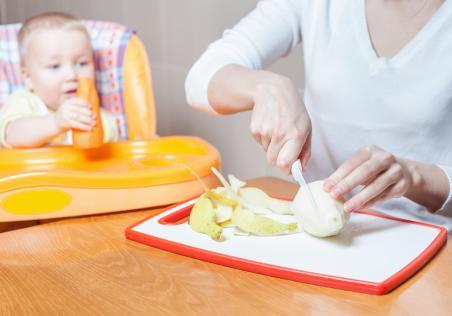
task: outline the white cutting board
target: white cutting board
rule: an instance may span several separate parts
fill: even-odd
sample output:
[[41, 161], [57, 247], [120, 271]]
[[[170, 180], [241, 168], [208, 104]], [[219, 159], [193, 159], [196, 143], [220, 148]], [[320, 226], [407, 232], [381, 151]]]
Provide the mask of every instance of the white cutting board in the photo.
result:
[[447, 241], [447, 232], [444, 228], [415, 222], [386, 217], [370, 213], [353, 213], [348, 224], [338, 236], [326, 238], [315, 238], [303, 232], [287, 235], [263, 237], [259, 236], [233, 236], [222, 242], [213, 241], [209, 236], [195, 232], [189, 226], [187, 220], [179, 224], [174, 223], [187, 217], [196, 199], [170, 208], [159, 214], [127, 228], [126, 233], [128, 238], [162, 249], [203, 260], [245, 270], [308, 283], [374, 294], [383, 294], [391, 290], [406, 280], [427, 262], [441, 247]]

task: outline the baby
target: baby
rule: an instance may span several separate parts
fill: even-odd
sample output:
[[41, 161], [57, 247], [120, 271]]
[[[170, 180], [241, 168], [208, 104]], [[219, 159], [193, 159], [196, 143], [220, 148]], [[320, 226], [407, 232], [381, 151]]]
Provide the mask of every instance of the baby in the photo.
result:
[[[69, 14], [52, 12], [42, 14], [29, 18], [23, 25], [18, 35], [22, 75], [26, 85], [26, 89], [16, 91], [8, 97], [4, 105], [0, 110], [0, 146], [8, 148], [30, 148], [39, 147], [47, 144], [54, 145], [71, 144], [71, 130], [75, 129], [83, 131], [90, 131], [95, 126], [95, 118], [90, 105], [83, 99], [76, 96], [78, 79], [85, 77], [94, 80], [95, 72], [90, 36], [81, 21]], [[104, 142], [118, 141], [118, 128], [113, 116], [107, 111], [101, 108], [101, 118], [104, 131]]]

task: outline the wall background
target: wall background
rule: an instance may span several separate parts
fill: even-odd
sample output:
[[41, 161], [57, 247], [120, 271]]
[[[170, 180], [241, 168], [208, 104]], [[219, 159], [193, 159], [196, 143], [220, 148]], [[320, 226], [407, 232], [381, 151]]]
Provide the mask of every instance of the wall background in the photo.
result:
[[[157, 107], [157, 131], [161, 136], [178, 134], [200, 136], [218, 148], [222, 157], [222, 165], [224, 173], [231, 173], [243, 179], [269, 175], [289, 179], [283, 173], [267, 164], [263, 150], [255, 143], [248, 131], [249, 113], [243, 113], [231, 116], [217, 117], [196, 111], [186, 104], [184, 90], [184, 81], [190, 67], [206, 48], [209, 43], [220, 37], [224, 29], [231, 27], [256, 6], [257, 0], [252, 0], [136, 0], [0, 0], [0, 24], [21, 22], [29, 16], [45, 11], [66, 11], [84, 19], [93, 19], [115, 21], [134, 28], [146, 46], [150, 60]], [[274, 64], [270, 69], [293, 79], [300, 88], [304, 85], [301, 47], [297, 47], [290, 55]]]

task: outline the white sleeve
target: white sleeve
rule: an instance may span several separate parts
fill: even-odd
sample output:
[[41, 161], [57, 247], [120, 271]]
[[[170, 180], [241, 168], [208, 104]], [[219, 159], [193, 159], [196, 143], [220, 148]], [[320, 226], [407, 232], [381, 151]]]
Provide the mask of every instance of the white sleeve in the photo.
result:
[[293, 47], [301, 41], [301, 21], [300, 8], [302, 1], [288, 0], [264, 0], [259, 2], [255, 9], [232, 28], [225, 31], [222, 38], [211, 44], [190, 70], [185, 82], [186, 99], [189, 104], [195, 108], [211, 113], [215, 113], [208, 101], [207, 91], [210, 80], [218, 70], [226, 65], [235, 64], [254, 69], [261, 69], [266, 67], [282, 56], [287, 55]]
[[449, 193], [447, 199], [439, 210], [434, 213], [450, 217], [452, 217], [452, 167], [448, 166], [438, 165], [444, 172], [448, 178], [449, 182]]

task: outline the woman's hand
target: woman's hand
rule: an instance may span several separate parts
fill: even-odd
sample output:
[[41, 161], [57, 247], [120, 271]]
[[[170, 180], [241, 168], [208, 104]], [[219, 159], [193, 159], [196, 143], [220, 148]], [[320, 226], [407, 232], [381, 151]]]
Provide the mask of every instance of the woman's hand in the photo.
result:
[[350, 212], [356, 210], [370, 207], [377, 203], [393, 198], [404, 196], [413, 188], [415, 174], [410, 166], [410, 162], [399, 158], [373, 145], [369, 145], [360, 149], [351, 157], [340, 166], [324, 183], [324, 189], [336, 198], [345, 195], [358, 186], [363, 185], [363, 189], [344, 204], [345, 210]]
[[267, 159], [270, 164], [279, 167], [288, 173], [293, 162], [301, 157], [302, 166], [305, 167], [310, 156], [311, 128], [311, 123], [299, 92], [291, 80], [280, 75], [267, 71], [250, 69], [236, 65], [227, 65], [218, 71], [210, 81], [208, 92], [209, 103], [216, 112], [222, 114], [231, 114], [244, 111], [252, 111], [250, 130], [254, 138], [264, 149], [267, 153]]
[[273, 75], [269, 80], [265, 80], [257, 85], [253, 95], [254, 105], [251, 118], [250, 126], [250, 130], [254, 138], [263, 148], [266, 152], [267, 161], [272, 165], [276, 166], [289, 173], [292, 163], [301, 157], [302, 166], [305, 167], [310, 157], [311, 151], [311, 122], [300, 95], [292, 81], [287, 78], [277, 75]]

